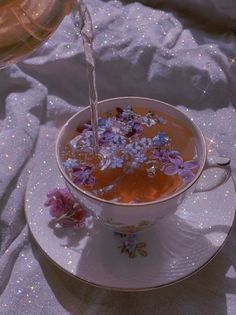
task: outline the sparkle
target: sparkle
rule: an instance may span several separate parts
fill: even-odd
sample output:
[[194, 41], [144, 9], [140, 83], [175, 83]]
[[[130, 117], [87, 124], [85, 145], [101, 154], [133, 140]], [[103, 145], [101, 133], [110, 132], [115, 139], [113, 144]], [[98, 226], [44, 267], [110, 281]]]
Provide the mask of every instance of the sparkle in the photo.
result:
[[218, 145], [217, 141], [216, 143], [214, 136], [213, 138], [210, 138], [206, 137], [207, 143], [208, 151], [210, 154], [213, 150], [213, 147]]
[[22, 293], [22, 290], [20, 289], [18, 289], [16, 293], [18, 295]]
[[234, 57], [230, 59], [230, 61], [231, 65], [236, 64], [236, 54]]
[[209, 81], [206, 87], [202, 89], [201, 88], [197, 88], [201, 91], [201, 95], [200, 98], [201, 98], [206, 95], [210, 93], [208, 93], [209, 88], [211, 85], [212, 84], [211, 81]]

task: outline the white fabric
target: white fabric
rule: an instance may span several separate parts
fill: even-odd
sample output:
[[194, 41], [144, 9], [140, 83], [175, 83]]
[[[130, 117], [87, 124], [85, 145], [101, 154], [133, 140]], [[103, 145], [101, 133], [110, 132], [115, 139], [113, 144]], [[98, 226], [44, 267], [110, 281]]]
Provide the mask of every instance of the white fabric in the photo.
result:
[[[46, 147], [46, 142], [53, 145], [59, 127], [69, 116], [88, 103], [86, 75], [81, 40], [77, 41], [69, 16], [64, 21], [51, 40], [32, 56], [20, 64], [1, 71], [0, 78], [0, 245], [0, 314], [97, 314], [105, 315], [136, 314], [182, 314], [186, 315], [211, 314], [236, 314], [236, 231], [234, 227], [226, 245], [212, 263], [196, 275], [174, 286], [155, 291], [142, 293], [125, 293], [108, 291], [91, 287], [81, 283], [56, 268], [42, 253], [29, 235], [24, 216], [24, 196], [30, 170], [38, 166], [34, 164], [37, 153]], [[232, 159], [232, 174], [236, 177], [236, 113], [234, 108], [236, 101], [236, 64], [233, 59], [236, 54], [236, 38], [234, 32], [236, 28], [236, 4], [234, 0], [214, 1], [210, 0], [186, 1], [143, 1], [143, 3], [123, 1], [90, 0], [86, 1], [91, 11], [95, 29], [95, 52], [96, 58], [98, 91], [100, 99], [132, 95], [152, 97], [176, 105], [182, 105], [183, 109], [189, 108], [188, 114], [197, 122], [207, 136], [218, 143], [218, 150], [220, 154], [224, 153]]]

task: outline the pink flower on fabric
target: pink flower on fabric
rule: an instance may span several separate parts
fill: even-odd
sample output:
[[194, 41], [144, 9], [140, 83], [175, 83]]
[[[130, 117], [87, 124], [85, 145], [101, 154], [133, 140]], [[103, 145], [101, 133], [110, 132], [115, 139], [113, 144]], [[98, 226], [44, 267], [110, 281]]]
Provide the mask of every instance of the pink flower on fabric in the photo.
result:
[[50, 207], [50, 212], [51, 216], [57, 218], [67, 211], [73, 208], [74, 202], [71, 197], [71, 195], [67, 189], [66, 188], [64, 189], [52, 189], [54, 190], [48, 192], [47, 197], [48, 198], [46, 202], [45, 201], [45, 206]]
[[167, 175], [174, 175], [178, 174], [181, 179], [182, 179], [184, 183], [188, 183], [192, 181], [193, 180], [195, 175], [194, 174], [191, 170], [197, 168], [199, 165], [197, 161], [196, 160], [192, 160], [184, 162], [182, 158], [180, 156], [179, 158], [175, 158], [171, 160], [174, 162], [164, 165], [162, 169], [163, 173]]
[[76, 202], [66, 187], [62, 189], [54, 189], [47, 193], [47, 199], [45, 203], [45, 207], [49, 207], [50, 215], [55, 218], [57, 223], [64, 227], [72, 226], [82, 228], [85, 224], [85, 220], [88, 215], [86, 211], [81, 207], [79, 203]]

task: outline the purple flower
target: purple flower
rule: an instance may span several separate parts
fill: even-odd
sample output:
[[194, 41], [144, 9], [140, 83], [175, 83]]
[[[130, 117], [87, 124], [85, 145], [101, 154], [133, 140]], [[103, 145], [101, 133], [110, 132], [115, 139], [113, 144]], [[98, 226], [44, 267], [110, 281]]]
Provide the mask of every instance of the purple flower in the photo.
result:
[[136, 121], [133, 121], [131, 119], [125, 127], [125, 135], [129, 138], [133, 136], [134, 134], [138, 134], [142, 133], [144, 128], [143, 128], [142, 124]]
[[161, 150], [154, 150], [153, 155], [153, 159], [157, 159], [158, 161], [162, 163], [166, 163], [169, 162], [168, 153], [167, 151]]
[[185, 162], [181, 159], [176, 159], [174, 163], [170, 163], [163, 166], [162, 171], [167, 175], [174, 175], [178, 174], [181, 179], [182, 179], [184, 183], [188, 183], [192, 181], [194, 177], [194, 173], [190, 170], [197, 168], [199, 165], [197, 161], [195, 160], [187, 161]]
[[101, 127], [106, 127], [106, 123], [107, 119], [103, 118], [98, 118], [98, 126]]
[[93, 169], [92, 168], [91, 166], [81, 166], [79, 167], [74, 169], [72, 173], [71, 173], [73, 177], [73, 182], [77, 185], [84, 185], [89, 187], [93, 187], [95, 184], [95, 178], [92, 174]]
[[69, 210], [73, 208], [73, 205], [74, 203], [68, 190], [66, 188], [64, 189], [55, 189], [47, 193], [47, 198], [48, 198], [45, 204], [46, 207], [50, 207], [50, 213], [52, 217], [56, 217], [57, 218], [61, 216], [64, 212]]
[[113, 122], [111, 118], [99, 118], [98, 121], [98, 127], [103, 130], [105, 129], [109, 129], [113, 126], [112, 125]]
[[93, 170], [91, 166], [82, 166], [80, 165], [78, 160], [74, 159], [68, 159], [68, 160], [64, 162], [64, 166], [71, 176], [72, 174], [73, 182], [77, 185], [84, 185], [90, 187], [94, 186], [95, 182], [95, 177], [91, 175]]
[[80, 165], [78, 160], [76, 159], [75, 159], [70, 158], [66, 160], [63, 164], [67, 171], [70, 172], [74, 172], [72, 171], [80, 166]]
[[108, 144], [112, 141], [114, 137], [114, 133], [111, 133], [113, 132], [109, 130], [105, 130], [100, 136], [99, 141], [100, 144]]
[[116, 108], [117, 113], [116, 115], [117, 119], [125, 122], [129, 121], [134, 119], [135, 115], [134, 111], [133, 110], [130, 106], [127, 106], [127, 107], [123, 109], [119, 107]]
[[113, 144], [118, 144], [119, 145], [127, 143], [126, 142], [125, 137], [119, 134], [115, 134], [113, 138]]
[[170, 162], [174, 164], [178, 163], [177, 164], [181, 163], [179, 161], [183, 162], [183, 160], [179, 152], [174, 150], [170, 151], [169, 151], [167, 155]]
[[153, 114], [152, 116], [151, 113], [148, 113], [146, 116], [142, 117], [142, 124], [147, 125], [145, 126], [150, 127], [156, 124], [156, 122], [153, 118]]
[[144, 137], [139, 140], [139, 145], [143, 148], [148, 148], [152, 146], [152, 139], [150, 138], [146, 138]]
[[72, 196], [69, 192], [66, 188], [63, 189], [55, 189], [47, 193], [47, 200], [44, 205], [49, 208], [50, 213], [52, 217], [56, 218], [56, 222], [60, 224], [61, 226], [66, 227], [72, 226], [82, 228], [85, 224], [85, 220], [88, 215], [86, 211], [81, 208], [80, 204], [75, 201]]
[[139, 134], [143, 132], [144, 128], [141, 123], [137, 122], [134, 122], [133, 127], [135, 131], [135, 132]]
[[142, 163], [147, 160], [147, 158], [145, 154], [141, 152], [137, 152], [136, 156], [135, 157], [135, 162]]
[[165, 132], [159, 132], [153, 139], [153, 144], [159, 146], [163, 146], [167, 144], [169, 140], [169, 138]]
[[131, 156], [137, 154], [138, 150], [137, 149], [134, 145], [134, 143], [129, 143], [125, 145], [124, 149], [124, 153], [131, 155]]
[[113, 169], [116, 168], [120, 168], [122, 167], [124, 162], [123, 159], [117, 157], [113, 159], [110, 165], [112, 169], [113, 167]]

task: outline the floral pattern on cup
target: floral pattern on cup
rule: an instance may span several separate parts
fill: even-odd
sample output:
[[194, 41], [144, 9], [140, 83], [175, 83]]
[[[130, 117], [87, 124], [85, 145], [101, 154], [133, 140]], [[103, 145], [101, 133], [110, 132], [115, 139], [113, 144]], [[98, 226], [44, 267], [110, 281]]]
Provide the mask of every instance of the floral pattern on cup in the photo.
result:
[[138, 243], [136, 234], [128, 234], [116, 233], [118, 236], [119, 234], [122, 239], [122, 245], [118, 246], [121, 252], [127, 254], [129, 258], [134, 258], [138, 256], [136, 255], [144, 256], [144, 257], [148, 255], [148, 253], [146, 247], [146, 243], [144, 242], [139, 242]]

